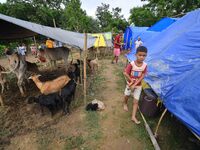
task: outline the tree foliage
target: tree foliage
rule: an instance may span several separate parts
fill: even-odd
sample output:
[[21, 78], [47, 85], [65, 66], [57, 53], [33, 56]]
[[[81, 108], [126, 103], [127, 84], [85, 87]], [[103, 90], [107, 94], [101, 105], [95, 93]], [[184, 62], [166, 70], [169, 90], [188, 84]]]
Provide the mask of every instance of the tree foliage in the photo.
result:
[[112, 8], [112, 12], [109, 10], [110, 6], [111, 5], [102, 3], [101, 6], [98, 6], [96, 12], [96, 16], [102, 30], [105, 31], [111, 31], [112, 29], [117, 31], [118, 30], [124, 30], [128, 24], [126, 20], [124, 18], [122, 14], [121, 16], [121, 8], [117, 7], [116, 8]]
[[7, 2], [2, 4], [0, 2], [0, 13], [10, 16], [29, 21], [52, 27], [54, 26], [53, 19], [55, 19], [56, 23], [56, 27], [58, 27], [73, 31], [80, 32], [89, 32], [94, 33], [99, 32], [110, 31], [112, 30], [116, 31], [121, 29], [124, 30], [128, 24], [121, 13], [121, 8], [117, 7], [110, 10], [110, 6], [107, 4], [103, 4], [97, 8], [96, 13], [97, 20], [87, 15], [85, 11], [81, 7], [81, 0], [7, 0]]
[[130, 12], [130, 14], [131, 14], [129, 19], [130, 23], [133, 23], [138, 26], [149, 26], [153, 24], [160, 19], [164, 17], [179, 17], [183, 15], [183, 14], [198, 8], [200, 7], [200, 0], [141, 0], [148, 3], [141, 7], [132, 8]]

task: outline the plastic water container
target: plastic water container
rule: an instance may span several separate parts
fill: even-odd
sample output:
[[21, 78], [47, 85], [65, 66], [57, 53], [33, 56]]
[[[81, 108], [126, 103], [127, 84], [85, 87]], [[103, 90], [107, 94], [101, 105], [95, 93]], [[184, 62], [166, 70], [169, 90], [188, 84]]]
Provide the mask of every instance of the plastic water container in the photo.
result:
[[142, 94], [141, 97], [139, 105], [141, 111], [144, 115], [149, 117], [153, 117], [157, 114], [159, 109], [156, 104], [157, 103], [157, 99], [158, 97], [152, 89], [148, 88], [149, 89], [144, 89]]

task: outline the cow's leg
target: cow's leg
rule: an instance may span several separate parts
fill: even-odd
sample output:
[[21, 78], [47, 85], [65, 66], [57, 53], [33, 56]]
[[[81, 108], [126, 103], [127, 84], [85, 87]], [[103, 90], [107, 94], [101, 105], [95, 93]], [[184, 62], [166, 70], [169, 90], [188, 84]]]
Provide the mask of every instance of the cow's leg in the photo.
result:
[[23, 84], [23, 76], [19, 76], [17, 84], [20, 90], [21, 96], [25, 97], [25, 94], [22, 86]]
[[1, 83], [1, 87], [2, 87], [1, 93], [3, 94], [4, 90], [4, 83]]

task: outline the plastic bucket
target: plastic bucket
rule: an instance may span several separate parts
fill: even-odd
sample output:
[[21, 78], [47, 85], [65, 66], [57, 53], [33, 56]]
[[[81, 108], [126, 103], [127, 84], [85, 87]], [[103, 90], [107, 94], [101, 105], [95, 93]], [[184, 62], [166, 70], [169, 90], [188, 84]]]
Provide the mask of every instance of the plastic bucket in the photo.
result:
[[144, 89], [142, 94], [141, 97], [139, 106], [141, 111], [145, 116], [152, 117], [156, 116], [156, 113], [157, 115], [159, 109], [156, 104], [158, 96], [156, 95], [152, 89], [148, 88], [149, 89]]

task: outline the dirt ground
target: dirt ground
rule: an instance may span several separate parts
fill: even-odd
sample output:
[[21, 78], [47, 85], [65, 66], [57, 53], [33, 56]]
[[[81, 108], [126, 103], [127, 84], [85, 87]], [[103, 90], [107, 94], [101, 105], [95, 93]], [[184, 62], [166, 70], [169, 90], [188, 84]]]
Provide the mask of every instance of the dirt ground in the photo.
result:
[[[124, 112], [122, 108], [122, 104], [123, 92], [119, 91], [117, 82], [119, 78], [118, 74], [119, 66], [115, 64], [111, 64], [109, 59], [100, 60], [100, 70], [99, 76], [103, 79], [96, 83], [97, 87], [90, 98], [97, 98], [102, 100], [106, 105], [106, 109], [101, 112], [87, 113], [84, 109], [83, 105], [72, 109], [72, 113], [68, 116], [63, 116], [62, 111], [59, 112], [52, 118], [47, 109], [44, 116], [40, 116], [40, 110], [38, 104], [26, 104], [26, 98], [21, 98], [16, 84], [12, 83], [12, 87], [10, 89], [3, 97], [7, 106], [3, 108], [0, 108], [0, 121], [1, 119], [0, 128], [0, 149], [15, 150], [13, 149], [27, 150], [50, 149], [54, 150], [71, 149], [86, 149], [119, 150], [124, 149], [128, 150], [135, 149], [139, 150], [145, 149], [146, 142], [137, 137], [134, 137], [134, 133], [126, 133], [122, 130], [128, 131], [125, 126], [129, 125], [129, 128], [136, 125], [130, 121], [130, 113]], [[30, 96], [38, 95], [39, 91], [31, 81], [28, 86], [27, 97]], [[0, 62], [2, 66], [7, 66], [6, 59], [1, 59]], [[62, 72], [60, 67], [56, 72], [51, 72], [48, 74], [57, 74], [59, 71]], [[28, 60], [33, 62], [35, 61], [34, 57], [28, 57]], [[121, 66], [123, 66], [125, 62], [120, 61]], [[83, 101], [82, 97], [78, 97], [79, 101]]]

